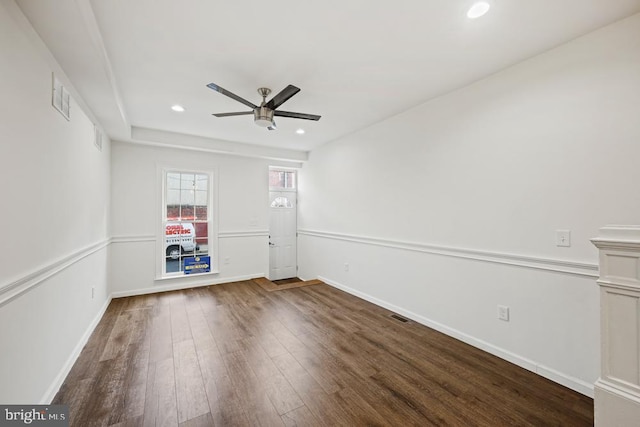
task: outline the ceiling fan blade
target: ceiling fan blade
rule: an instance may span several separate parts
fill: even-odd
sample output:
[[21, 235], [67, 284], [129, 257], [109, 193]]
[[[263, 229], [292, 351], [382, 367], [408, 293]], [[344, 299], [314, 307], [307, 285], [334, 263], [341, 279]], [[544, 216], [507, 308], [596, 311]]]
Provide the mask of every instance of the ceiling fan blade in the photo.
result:
[[276, 116], [294, 118], [309, 120], [313, 120], [317, 121], [322, 117], [318, 115], [316, 115], [303, 113], [291, 112], [277, 110], [273, 112], [275, 117]]
[[227, 117], [232, 116], [249, 115], [253, 114], [253, 111], [248, 111], [250, 112], [239, 112], [219, 113], [211, 114], [217, 117]]
[[229, 97], [237, 101], [242, 103], [247, 106], [253, 109], [257, 108], [257, 106], [256, 105], [252, 103], [217, 85], [213, 83], [211, 83], [206, 86], [211, 89]]
[[275, 109], [277, 108], [289, 99], [300, 91], [300, 89], [292, 85], [288, 85], [288, 86], [276, 95], [269, 101], [267, 102], [265, 106], [270, 109]]

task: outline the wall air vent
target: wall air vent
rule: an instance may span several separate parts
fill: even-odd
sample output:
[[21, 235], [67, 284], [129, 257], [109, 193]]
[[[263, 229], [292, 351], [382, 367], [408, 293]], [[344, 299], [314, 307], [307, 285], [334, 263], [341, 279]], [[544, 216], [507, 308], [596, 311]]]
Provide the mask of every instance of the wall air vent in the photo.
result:
[[101, 150], [102, 152], [103, 138], [103, 134], [99, 127], [98, 126], [94, 124], [94, 133], [95, 137], [94, 140], [94, 144], [100, 152]]
[[52, 72], [52, 103], [53, 107], [57, 110], [68, 120], [70, 120], [70, 96], [68, 91], [64, 87], [60, 81], [56, 77]]
[[390, 317], [403, 323], [407, 323], [409, 320], [399, 315], [395, 314], [391, 314]]

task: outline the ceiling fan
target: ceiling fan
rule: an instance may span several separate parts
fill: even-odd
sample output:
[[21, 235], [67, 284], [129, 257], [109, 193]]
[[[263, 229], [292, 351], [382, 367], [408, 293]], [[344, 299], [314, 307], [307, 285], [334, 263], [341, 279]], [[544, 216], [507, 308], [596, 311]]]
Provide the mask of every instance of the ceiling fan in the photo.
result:
[[276, 126], [274, 116], [318, 121], [322, 117], [318, 115], [277, 110], [277, 108], [300, 91], [298, 87], [289, 85], [267, 102], [266, 97], [271, 93], [271, 89], [267, 88], [259, 88], [258, 92], [263, 99], [261, 104], [258, 106], [211, 82], [207, 87], [231, 98], [251, 108], [253, 111], [240, 112], [218, 113], [213, 115], [217, 117], [223, 117], [254, 114], [254, 123], [262, 127], [266, 127], [270, 130], [275, 130]]

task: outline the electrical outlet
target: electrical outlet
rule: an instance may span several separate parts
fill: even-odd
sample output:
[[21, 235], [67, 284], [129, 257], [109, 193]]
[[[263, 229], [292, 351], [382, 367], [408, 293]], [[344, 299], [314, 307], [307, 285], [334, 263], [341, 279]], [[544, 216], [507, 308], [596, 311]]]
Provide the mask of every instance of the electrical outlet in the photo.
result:
[[223, 260], [223, 264], [227, 265], [231, 264], [230, 263], [231, 258], [229, 257], [225, 257]]
[[569, 230], [556, 230], [556, 245], [559, 247], [570, 247], [571, 245], [571, 231]]
[[91, 298], [94, 299], [95, 295], [95, 287], [92, 287], [91, 290]]
[[349, 271], [349, 263], [344, 263], [344, 271], [347, 272]]
[[509, 321], [509, 308], [508, 306], [498, 305], [498, 319], [505, 321]]

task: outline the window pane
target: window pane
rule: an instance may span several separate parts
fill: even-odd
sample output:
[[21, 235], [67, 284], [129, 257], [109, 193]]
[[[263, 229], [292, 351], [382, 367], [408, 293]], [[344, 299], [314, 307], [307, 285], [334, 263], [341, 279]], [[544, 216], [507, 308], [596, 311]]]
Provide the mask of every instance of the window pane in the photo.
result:
[[166, 216], [168, 220], [177, 220], [180, 216], [180, 194], [179, 190], [169, 190], [168, 188], [166, 199]]
[[271, 204], [270, 207], [275, 208], [292, 208], [293, 206], [290, 200], [286, 197], [276, 197]]
[[195, 195], [193, 190], [181, 190], [181, 220], [190, 220], [195, 219]]
[[196, 190], [207, 191], [208, 189], [208, 176], [206, 175], [196, 175], [196, 181], [195, 188]]
[[179, 219], [180, 211], [180, 206], [178, 205], [168, 205], [167, 207], [166, 214], [167, 220], [172, 221]]
[[167, 200], [166, 198], [167, 205], [179, 205], [180, 203], [180, 190], [176, 189], [168, 189], [167, 192]]
[[208, 242], [208, 238], [207, 237], [203, 237], [201, 238], [197, 238], [196, 241], [197, 246], [196, 250], [198, 255], [208, 255], [209, 253]]
[[167, 189], [179, 189], [180, 187], [180, 174], [178, 173], [168, 173], [167, 176]]
[[196, 220], [207, 220], [208, 218], [208, 210], [206, 205], [202, 206], [196, 206], [195, 208]]
[[295, 172], [290, 171], [288, 172], [284, 172], [284, 179], [285, 183], [284, 188], [292, 188], [290, 189], [296, 188], [295, 177], [296, 177]]
[[207, 192], [198, 190], [195, 193], [195, 205], [200, 206], [206, 206], [207, 204]]
[[296, 171], [269, 170], [269, 187], [292, 189], [296, 189]]
[[272, 187], [279, 187], [280, 185], [280, 178], [279, 171], [271, 170], [269, 172], [269, 186]]
[[177, 272], [181, 270], [181, 225], [176, 222], [166, 223], [165, 230], [165, 252], [166, 272], [169, 273]]
[[202, 223], [195, 223], [196, 247], [197, 254], [204, 255], [208, 254], [208, 223], [204, 222]]
[[181, 186], [180, 188], [184, 190], [186, 189], [191, 190], [195, 189], [195, 175], [193, 174], [181, 174]]
[[184, 206], [187, 205], [195, 205], [195, 191], [193, 190], [186, 190], [184, 189], [180, 191], [180, 204]]

